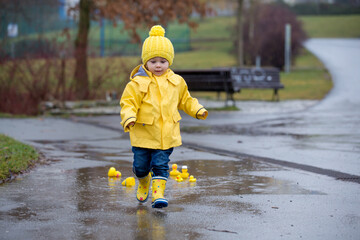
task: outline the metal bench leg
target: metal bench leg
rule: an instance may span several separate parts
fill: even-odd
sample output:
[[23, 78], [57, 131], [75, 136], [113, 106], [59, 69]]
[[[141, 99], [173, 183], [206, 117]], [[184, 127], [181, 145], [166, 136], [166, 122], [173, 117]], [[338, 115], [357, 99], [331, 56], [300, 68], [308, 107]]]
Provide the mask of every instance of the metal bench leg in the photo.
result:
[[230, 100], [232, 103], [232, 107], [235, 107], [236, 105], [233, 95], [233, 93], [227, 93], [226, 96], [227, 94], [225, 105], [227, 107], [229, 106], [228, 103]]
[[272, 97], [272, 101], [279, 101], [279, 98], [278, 89], [274, 89], [273, 96]]

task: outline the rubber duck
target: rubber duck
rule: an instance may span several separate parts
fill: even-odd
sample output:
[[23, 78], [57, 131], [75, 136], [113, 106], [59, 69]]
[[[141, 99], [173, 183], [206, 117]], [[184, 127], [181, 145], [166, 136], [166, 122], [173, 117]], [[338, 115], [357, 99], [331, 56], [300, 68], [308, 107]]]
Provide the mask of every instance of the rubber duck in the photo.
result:
[[196, 177], [195, 179], [193, 175], [190, 175], [189, 182], [196, 182]]
[[115, 177], [116, 175], [116, 169], [113, 167], [111, 167], [108, 172], [108, 177]]
[[115, 177], [116, 176], [117, 178], [121, 177], [121, 172], [120, 171], [116, 171]]
[[177, 167], [177, 164], [172, 164], [172, 169], [174, 170], [170, 171], [170, 175], [172, 176], [176, 176], [180, 175], [180, 173], [177, 169], [178, 165]]
[[135, 178], [133, 177], [129, 177], [125, 179], [122, 183], [123, 186], [130, 187], [135, 186]]
[[176, 178], [177, 183], [178, 182], [182, 182], [184, 179], [180, 176], [182, 175], [178, 175]]
[[190, 174], [186, 171], [188, 171], [187, 166], [182, 166], [182, 173], [180, 174], [183, 179], [187, 179], [189, 175]]

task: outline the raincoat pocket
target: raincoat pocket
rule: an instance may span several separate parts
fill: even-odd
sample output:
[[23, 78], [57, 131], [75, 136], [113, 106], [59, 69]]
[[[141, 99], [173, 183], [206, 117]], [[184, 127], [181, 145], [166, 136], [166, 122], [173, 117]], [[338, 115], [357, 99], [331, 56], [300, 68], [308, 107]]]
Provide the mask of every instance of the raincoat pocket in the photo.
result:
[[140, 115], [137, 120], [136, 123], [148, 125], [152, 125], [154, 121], [154, 116], [144, 115]]
[[176, 111], [175, 115], [174, 113], [173, 115], [173, 119], [174, 123], [176, 123], [180, 121], [182, 119], [180, 113]]
[[144, 115], [142, 114], [138, 116], [137, 120], [132, 132], [133, 135], [129, 136], [131, 137], [133, 136], [134, 137], [138, 140], [135, 141], [145, 141], [139, 139], [153, 139], [154, 137], [154, 116]]
[[172, 115], [173, 119], [173, 123], [174, 121], [172, 133], [173, 139], [181, 138], [180, 137], [180, 125], [181, 115], [176, 110], [176, 113]]

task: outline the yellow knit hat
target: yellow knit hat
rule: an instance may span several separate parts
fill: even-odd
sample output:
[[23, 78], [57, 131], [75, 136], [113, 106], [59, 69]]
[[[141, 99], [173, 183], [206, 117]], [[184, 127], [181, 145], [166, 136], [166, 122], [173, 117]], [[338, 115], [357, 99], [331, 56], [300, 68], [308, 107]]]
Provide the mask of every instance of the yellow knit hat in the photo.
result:
[[142, 60], [145, 65], [147, 61], [155, 57], [161, 57], [166, 59], [169, 63], [169, 65], [172, 65], [174, 57], [174, 50], [173, 46], [171, 42], [168, 38], [165, 37], [165, 32], [164, 28], [159, 25], [154, 25], [151, 29], [149, 33], [149, 37], [144, 41], [142, 49]]

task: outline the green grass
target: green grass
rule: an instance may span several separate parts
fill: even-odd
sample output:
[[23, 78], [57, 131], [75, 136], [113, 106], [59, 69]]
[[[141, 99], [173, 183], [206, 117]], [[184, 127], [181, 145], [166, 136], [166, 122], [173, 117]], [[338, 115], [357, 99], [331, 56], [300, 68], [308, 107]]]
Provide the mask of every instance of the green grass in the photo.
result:
[[230, 38], [232, 35], [232, 29], [234, 28], [236, 20], [235, 17], [214, 17], [212, 18], [207, 18], [203, 20], [199, 20], [197, 21], [198, 27], [194, 30], [191, 31], [191, 37], [192, 39], [205, 38], [211, 38], [215, 39]]
[[298, 69], [319, 69], [324, 68], [324, 67], [321, 61], [315, 56], [310, 52], [307, 49], [303, 48], [300, 53], [295, 60], [294, 65], [291, 67]]
[[[309, 38], [360, 38], [360, 15], [337, 15], [325, 16], [321, 16], [299, 16], [298, 19], [303, 23], [303, 27]], [[197, 29], [191, 31], [191, 39], [200, 39], [204, 38], [217, 39], [229, 38], [233, 36], [232, 34], [232, 30], [235, 23], [235, 17], [218, 17], [214, 18], [209, 18], [198, 22], [199, 25]]]
[[0, 134], [0, 183], [4, 181], [13, 175], [19, 174], [27, 169], [35, 163], [39, 159], [39, 155], [33, 147], [26, 145], [15, 140], [7, 136]]
[[[307, 50], [303, 49], [302, 53], [297, 59], [290, 73], [280, 72], [280, 78], [281, 82], [286, 88], [279, 90], [280, 100], [293, 100], [297, 99], [308, 100], [321, 100], [333, 87], [330, 75], [319, 60]], [[272, 100], [273, 89], [244, 89], [239, 93], [235, 93], [233, 97], [237, 100]], [[217, 93], [209, 92], [195, 92], [191, 94], [196, 97], [211, 99], [217, 99]], [[225, 99], [226, 97], [225, 93], [220, 93], [220, 99]]]
[[0, 111], [0, 118], [28, 118], [32, 116], [18, 114], [16, 115], [11, 114], [7, 113], [1, 113]]
[[174, 63], [171, 69], [207, 69], [216, 67], [220, 67], [235, 66], [236, 62], [235, 58], [230, 54], [226, 52], [217, 50], [218, 49], [210, 50], [212, 49], [206, 50], [201, 49], [199, 50], [194, 50], [190, 52], [179, 53], [175, 55]]
[[[186, 53], [180, 53], [176, 54], [173, 68], [202, 68], [225, 67], [234, 66], [236, 62], [235, 58], [231, 52], [232, 46], [231, 38], [232, 34], [231, 29], [235, 22], [235, 18], [231, 17], [217, 17], [198, 22], [199, 26], [196, 31], [191, 31], [192, 45], [193, 51]], [[281, 100], [302, 99], [309, 99], [320, 100], [331, 90], [332, 86], [331, 77], [321, 62], [311, 53], [304, 49], [301, 54], [297, 57], [290, 73], [281, 73], [281, 81], [286, 87], [279, 91]], [[347, 38], [360, 37], [360, 15], [344, 15], [342, 16], [303, 16], [298, 18], [303, 22], [304, 29], [310, 38], [316, 37], [329, 38]], [[240, 100], [269, 100], [272, 98], [273, 90], [245, 89], [239, 93], [234, 95], [235, 99]], [[209, 92], [194, 92], [193, 96], [216, 99], [218, 94]], [[197, 39], [218, 39], [218, 41], [198, 42]], [[225, 94], [221, 94], [221, 99], [225, 99]]]
[[[332, 89], [332, 82], [330, 76], [324, 66], [315, 56], [303, 48], [301, 53], [295, 60], [290, 73], [285, 73], [281, 72], [280, 77], [281, 81], [286, 88], [279, 90], [280, 100], [309, 99], [320, 100]], [[180, 53], [176, 54], [174, 67], [183, 68], [203, 68], [224, 67], [235, 66], [236, 61], [231, 51], [231, 42], [222, 40], [218, 42], [202, 43], [195, 42], [193, 51], [188, 53]], [[221, 17], [212, 19], [209, 21], [200, 22], [197, 34], [190, 35], [195, 38], [218, 38], [222, 35], [212, 35], [216, 32], [223, 33], [224, 29], [228, 28], [226, 24], [230, 24], [234, 19]], [[235, 100], [272, 100], [273, 89], [244, 89], [239, 93], [234, 94]], [[209, 92], [193, 92], [192, 96], [211, 99], [217, 99], [217, 93]], [[224, 93], [220, 94], [221, 100], [226, 98]], [[223, 36], [230, 38], [229, 32]], [[191, 59], [190, 62], [185, 60]]]
[[[191, 51], [185, 52], [176, 52], [174, 62], [171, 69], [187, 69], [192, 68], [199, 69], [203, 69], [222, 67], [231, 67], [236, 65], [236, 60], [233, 51], [233, 44], [232, 40], [235, 17], [215, 17], [213, 18], [197, 19], [198, 27], [190, 32]], [[297, 57], [293, 66], [293, 70], [288, 74], [281, 73], [281, 82], [285, 85], [285, 89], [280, 90], [280, 100], [295, 99], [322, 99], [332, 87], [332, 83], [329, 79], [329, 75], [320, 61], [310, 53], [303, 49], [303, 52]], [[343, 38], [360, 36], [360, 15], [348, 15], [344, 16], [303, 16], [298, 18], [304, 23], [303, 26], [309, 37], [341, 37]], [[102, 71], [97, 68], [112, 64], [114, 68], [123, 70], [118, 75], [107, 78], [105, 83], [100, 88], [92, 87], [98, 91], [96, 95], [102, 98], [107, 90], [116, 90], [120, 95], [124, 86], [123, 82], [127, 82], [129, 77], [130, 72], [141, 60], [140, 56], [123, 56], [125, 57], [99, 58], [89, 58], [89, 73], [90, 79], [96, 79]], [[247, 100], [270, 100], [272, 95], [272, 90], [254, 89], [244, 89], [241, 93], [234, 96], [238, 99]], [[73, 59], [69, 59], [67, 63], [67, 81], [69, 85], [71, 82], [75, 65]], [[186, 31], [185, 26], [174, 23], [169, 25], [168, 32], [174, 34], [173, 30], [178, 29], [182, 32]], [[124, 35], [117, 27], [110, 32], [106, 32], [106, 36], [120, 38]], [[216, 93], [200, 93], [194, 93], [194, 96], [207, 97], [216, 99]], [[94, 25], [93, 35], [98, 37], [98, 27]], [[173, 34], [170, 39], [177, 36]], [[55, 78], [53, 83], [58, 82]]]
[[309, 38], [360, 38], [360, 15], [335, 15], [333, 16], [303, 16], [298, 18], [303, 22], [304, 29], [308, 35]]

